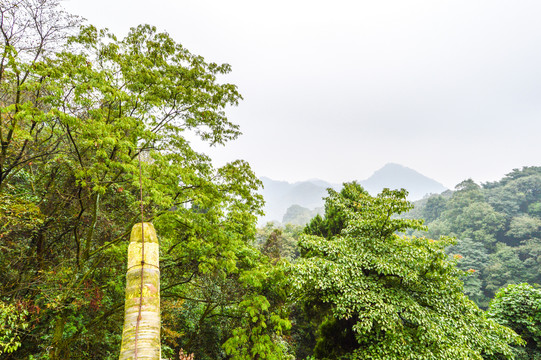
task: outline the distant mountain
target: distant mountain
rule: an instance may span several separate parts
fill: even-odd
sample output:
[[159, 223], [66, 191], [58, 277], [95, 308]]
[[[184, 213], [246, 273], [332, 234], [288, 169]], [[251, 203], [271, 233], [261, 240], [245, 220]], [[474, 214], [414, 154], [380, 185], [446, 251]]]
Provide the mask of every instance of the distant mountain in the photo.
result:
[[323, 206], [323, 197], [327, 196], [327, 188], [334, 186], [322, 180], [313, 179], [315, 180], [292, 183], [281, 181], [277, 181], [266, 177], [261, 177], [264, 187], [261, 193], [265, 197], [266, 204], [264, 210], [266, 215], [260, 219], [258, 223], [263, 224], [270, 221], [280, 222], [287, 210], [292, 205], [298, 205], [305, 208], [312, 209]]
[[287, 210], [284, 216], [283, 215], [282, 223], [285, 224], [301, 225], [302, 226], [306, 225], [311, 219], [317, 215], [324, 215], [324, 207], [318, 207], [312, 210], [298, 205], [291, 205]]
[[323, 180], [315, 178], [314, 178], [307, 180], [307, 181], [322, 187], [326, 188], [335, 188], [333, 189], [339, 188], [343, 185], [341, 184], [333, 184]]
[[390, 163], [378, 170], [366, 180], [360, 182], [365, 189], [372, 195], [376, 195], [384, 188], [396, 189], [405, 188], [409, 193], [408, 199], [412, 201], [418, 200], [429, 194], [438, 194], [448, 189], [440, 183], [423, 175], [416, 171], [398, 164]]
[[[273, 180], [266, 177], [261, 177], [264, 187], [261, 193], [265, 197], [266, 204], [264, 210], [266, 215], [258, 220], [260, 225], [270, 221], [280, 222], [281, 219], [286, 222], [292, 218], [291, 214], [283, 218], [287, 211], [293, 204], [310, 210], [324, 206], [323, 198], [327, 196], [327, 188], [340, 189], [341, 185], [335, 184], [319, 179], [314, 179], [293, 183]], [[421, 174], [414, 170], [397, 164], [390, 163], [377, 171], [367, 179], [360, 182], [367, 191], [373, 195], [377, 194], [385, 187], [393, 189], [406, 188], [409, 192], [409, 199], [413, 201], [423, 198], [426, 194], [439, 193], [447, 190], [442, 184]], [[300, 208], [294, 208], [290, 210], [297, 214]]]

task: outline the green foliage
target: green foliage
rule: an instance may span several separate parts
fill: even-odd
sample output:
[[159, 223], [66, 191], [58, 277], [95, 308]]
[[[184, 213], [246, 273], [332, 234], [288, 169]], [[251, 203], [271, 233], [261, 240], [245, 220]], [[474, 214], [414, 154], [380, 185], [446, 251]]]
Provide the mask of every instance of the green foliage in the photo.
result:
[[[194, 354], [197, 359], [226, 359], [229, 355], [238, 358], [250, 358], [251, 354], [272, 354], [278, 358], [289, 350], [283, 348], [282, 332], [289, 327], [287, 318], [285, 278], [283, 266], [274, 259], [269, 258], [244, 242], [241, 238], [235, 239], [232, 232], [226, 232], [220, 242], [211, 242], [205, 247], [205, 239], [212, 240], [210, 233], [197, 241], [200, 245], [196, 247], [196, 240], [191, 244], [181, 237], [162, 238], [162, 241], [173, 241], [179, 245], [172, 249], [171, 254], [162, 256], [162, 296], [167, 299], [185, 299], [182, 303], [176, 305], [169, 300], [166, 305], [171, 308], [164, 320], [167, 346], [178, 349], [182, 348]], [[220, 254], [232, 257], [229, 259], [222, 258]], [[164, 228], [161, 233], [168, 235]], [[182, 287], [176, 284], [183, 282]]]
[[343, 184], [343, 187], [339, 193], [332, 189], [328, 190], [331, 198], [340, 196], [343, 200], [343, 204], [339, 205], [332, 201], [326, 201], [325, 206], [325, 217], [323, 218], [318, 215], [307, 224], [304, 230], [305, 234], [315, 235], [328, 238], [340, 234], [347, 221], [347, 212], [343, 211], [343, 207], [352, 208], [356, 207], [356, 202], [361, 195], [368, 195], [368, 192], [361, 187], [357, 182]]
[[299, 255], [299, 249], [297, 245], [298, 238], [302, 232], [303, 227], [292, 224], [286, 224], [285, 227], [275, 227], [272, 223], [268, 223], [264, 228], [258, 229], [257, 240], [258, 245], [262, 252], [264, 254], [275, 261], [281, 259], [285, 259], [289, 261], [295, 261]]
[[422, 212], [422, 216], [425, 221], [430, 222], [435, 220], [439, 218], [442, 214], [446, 207], [447, 199], [440, 195], [436, 195], [428, 198]]
[[516, 348], [518, 354], [517, 359], [541, 359], [541, 290], [524, 283], [516, 285], [511, 284], [506, 287], [499, 290], [490, 304], [488, 311], [489, 316], [500, 324], [510, 327], [520, 335], [526, 342], [526, 348]]
[[25, 318], [28, 314], [26, 310], [18, 310], [15, 305], [6, 304], [0, 301], [0, 355], [15, 352], [21, 345], [20, 338], [20, 332], [25, 330], [29, 325]]
[[455, 245], [448, 247], [447, 251], [453, 258], [457, 260], [457, 267], [462, 270], [468, 273], [468, 276], [463, 277], [462, 279], [464, 283], [464, 293], [477, 304], [486, 308], [488, 305], [489, 300], [484, 294], [482, 286], [481, 273], [479, 269], [485, 269], [489, 261], [489, 256], [485, 246], [482, 243], [474, 241], [470, 238], [458, 239]]
[[[356, 183], [345, 184], [343, 193], [330, 192], [326, 207], [329, 217], [321, 220], [317, 229], [312, 222], [307, 228], [326, 233], [327, 237], [306, 234], [299, 242], [303, 256], [295, 265], [293, 283], [299, 297], [308, 302], [317, 302], [328, 309], [326, 320], [322, 323], [315, 356], [322, 359], [346, 358], [351, 359], [482, 359], [483, 354], [501, 354], [509, 359], [513, 356], [509, 344], [521, 342], [519, 338], [510, 330], [486, 318], [485, 314], [464, 295], [460, 277], [465, 273], [455, 268], [456, 261], [449, 259], [444, 249], [453, 243], [450, 239], [430, 240], [425, 238], [403, 237], [396, 234], [412, 230], [424, 230], [422, 221], [395, 217], [411, 209], [412, 205], [405, 200], [406, 192], [385, 190], [376, 197], [371, 197]], [[352, 335], [356, 340], [356, 344], [351, 343]]]
[[292, 358], [285, 353], [287, 350], [283, 348], [277, 338], [281, 336], [283, 332], [291, 327], [290, 323], [287, 319], [283, 319], [279, 314], [273, 312], [269, 312], [270, 304], [264, 296], [256, 295], [243, 301], [240, 305], [242, 311], [248, 313], [249, 317], [241, 325], [233, 330], [233, 336], [224, 343], [224, 349], [231, 359], [238, 360], [245, 360], [257, 358], [266, 358], [274, 360]]
[[526, 214], [522, 214], [524, 215], [517, 216], [511, 219], [509, 226], [509, 230], [506, 232], [506, 236], [510, 238], [516, 239], [518, 241], [522, 241], [530, 239], [540, 234], [541, 232], [541, 217], [532, 217]]
[[489, 255], [489, 260], [484, 270], [485, 275], [486, 289], [488, 292], [495, 293], [500, 288], [508, 284], [516, 282], [518, 278], [519, 280], [525, 273], [524, 263], [521, 260], [518, 253], [515, 249], [504, 244], [498, 244], [496, 251]]

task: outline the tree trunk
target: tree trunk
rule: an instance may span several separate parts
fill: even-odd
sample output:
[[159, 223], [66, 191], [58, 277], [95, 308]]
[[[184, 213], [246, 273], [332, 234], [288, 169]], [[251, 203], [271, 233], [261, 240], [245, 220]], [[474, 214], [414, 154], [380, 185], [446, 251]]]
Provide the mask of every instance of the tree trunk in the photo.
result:
[[125, 311], [125, 319], [122, 338], [121, 350], [119, 360], [135, 360], [136, 334], [137, 321], [139, 314], [139, 308], [141, 296], [141, 283], [143, 284], [142, 293], [141, 315], [137, 335], [137, 360], [161, 360], [160, 333], [160, 296], [159, 273], [159, 245], [155, 230], [151, 223], [143, 223], [144, 237], [144, 265], [142, 265], [142, 223], [137, 223], [132, 229], [128, 254], [128, 266], [126, 286]]

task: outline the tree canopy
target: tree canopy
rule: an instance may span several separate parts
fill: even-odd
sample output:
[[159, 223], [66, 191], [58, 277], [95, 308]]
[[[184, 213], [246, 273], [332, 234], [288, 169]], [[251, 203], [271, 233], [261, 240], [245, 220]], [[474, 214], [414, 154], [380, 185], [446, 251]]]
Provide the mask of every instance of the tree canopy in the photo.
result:
[[396, 216], [411, 209], [412, 205], [405, 200], [406, 192], [386, 190], [373, 198], [356, 183], [348, 183], [340, 193], [330, 190], [324, 219], [316, 219], [306, 227], [307, 234], [298, 242], [303, 255], [295, 265], [294, 286], [305, 301], [324, 311], [314, 355], [320, 359], [458, 359], [482, 359], [483, 355], [498, 354], [511, 358], [512, 354], [509, 344], [521, 341], [516, 334], [487, 317], [463, 292], [461, 277], [464, 273], [456, 268], [456, 260], [449, 259], [444, 249], [453, 242], [447, 238], [436, 240], [398, 235], [410, 229], [423, 229], [422, 221], [397, 218]]

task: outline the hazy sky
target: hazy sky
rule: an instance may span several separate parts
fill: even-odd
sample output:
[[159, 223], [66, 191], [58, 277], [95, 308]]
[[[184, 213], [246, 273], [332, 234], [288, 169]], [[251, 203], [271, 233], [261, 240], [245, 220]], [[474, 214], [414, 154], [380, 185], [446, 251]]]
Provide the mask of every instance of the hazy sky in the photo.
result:
[[153, 0], [67, 0], [64, 4], [70, 12], [84, 16], [91, 23], [122, 35], [132, 26], [149, 23], [170, 34], [192, 52], [204, 56], [207, 61], [230, 63], [234, 71], [223, 80], [238, 85], [245, 101], [229, 111], [230, 119], [241, 126], [243, 136], [226, 146], [213, 149], [211, 153], [217, 164], [239, 158], [249, 161], [257, 175], [281, 180], [298, 181], [316, 177], [335, 182], [366, 178], [389, 161], [417, 170], [451, 188], [463, 179], [470, 177], [479, 182], [496, 180], [514, 168], [541, 164], [541, 2], [537, 0], [506, 1], [494, 0], [386, 0], [358, 1], [274, 0]]

